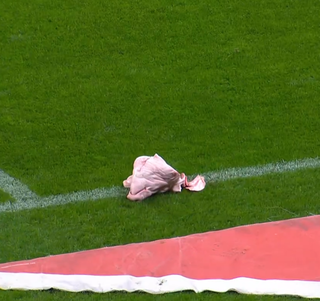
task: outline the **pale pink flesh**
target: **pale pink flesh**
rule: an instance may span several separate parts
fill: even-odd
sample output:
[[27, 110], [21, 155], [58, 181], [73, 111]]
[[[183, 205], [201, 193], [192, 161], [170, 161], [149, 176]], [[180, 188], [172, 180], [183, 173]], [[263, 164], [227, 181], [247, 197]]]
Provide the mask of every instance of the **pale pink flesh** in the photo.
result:
[[133, 167], [133, 174], [126, 179], [123, 183], [124, 187], [131, 189], [126, 197], [133, 201], [140, 201], [154, 194], [170, 191], [175, 192], [181, 192], [182, 187], [192, 191], [199, 191], [204, 189], [205, 185], [205, 181], [203, 177], [198, 175], [195, 179], [190, 182], [187, 181], [187, 178], [184, 173], [179, 173], [164, 161], [159, 155], [155, 154], [153, 157], [145, 156], [139, 156], [134, 162]]

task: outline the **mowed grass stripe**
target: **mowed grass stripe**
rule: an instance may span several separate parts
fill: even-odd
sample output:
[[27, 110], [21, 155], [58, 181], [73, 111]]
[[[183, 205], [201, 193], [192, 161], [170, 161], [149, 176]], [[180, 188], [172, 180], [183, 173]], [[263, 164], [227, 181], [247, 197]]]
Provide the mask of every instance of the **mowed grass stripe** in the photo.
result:
[[[18, 180], [11, 177], [2, 171], [0, 171], [0, 188], [9, 193], [17, 200], [15, 203], [7, 202], [0, 205], [0, 212], [11, 212], [51, 206], [64, 205], [70, 203], [81, 202], [91, 200], [96, 200], [117, 197], [124, 197], [126, 194], [126, 189], [122, 187], [116, 186], [108, 188], [99, 188], [89, 191], [82, 191], [66, 194], [54, 195], [46, 197], [39, 197]], [[320, 158], [306, 158], [287, 162], [285, 161], [263, 165], [240, 168], [232, 168], [203, 174], [207, 183], [220, 182], [235, 179], [261, 176], [271, 174], [289, 172], [303, 169], [320, 167]]]

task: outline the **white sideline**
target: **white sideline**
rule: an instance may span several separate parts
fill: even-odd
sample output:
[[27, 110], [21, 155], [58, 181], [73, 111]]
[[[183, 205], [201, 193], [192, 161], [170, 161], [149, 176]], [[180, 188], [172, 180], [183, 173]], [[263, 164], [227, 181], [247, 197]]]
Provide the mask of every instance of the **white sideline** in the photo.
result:
[[[12, 212], [36, 208], [40, 208], [84, 201], [104, 199], [114, 197], [121, 197], [126, 195], [127, 191], [125, 188], [117, 186], [106, 188], [99, 188], [88, 191], [81, 191], [65, 194], [53, 195], [46, 197], [40, 197], [33, 192], [23, 183], [0, 170], [0, 189], [9, 194], [17, 201], [13, 202], [7, 202], [0, 204], [0, 212]], [[310, 168], [320, 168], [320, 158], [306, 158], [304, 159], [289, 161], [285, 161], [263, 165], [240, 168], [231, 168], [218, 171], [209, 172], [202, 174], [205, 178], [206, 182], [218, 182], [242, 178], [255, 177], [264, 175], [297, 171], [298, 170]]]

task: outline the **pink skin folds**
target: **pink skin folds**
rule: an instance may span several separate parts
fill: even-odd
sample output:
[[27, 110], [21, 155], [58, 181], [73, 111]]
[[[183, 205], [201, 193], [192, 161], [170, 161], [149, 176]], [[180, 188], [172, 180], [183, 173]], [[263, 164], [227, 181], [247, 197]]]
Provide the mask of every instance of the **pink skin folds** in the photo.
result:
[[159, 155], [155, 154], [153, 157], [147, 156], [140, 156], [134, 161], [133, 168], [133, 174], [123, 181], [123, 186], [130, 189], [127, 198], [132, 201], [140, 201], [145, 199], [156, 193], [161, 193], [169, 191], [176, 192], [181, 192], [182, 187], [191, 191], [199, 191], [204, 189], [205, 185], [205, 181], [203, 177], [198, 175], [195, 179], [190, 182], [187, 181], [187, 178], [184, 173], [179, 173], [164, 161]]

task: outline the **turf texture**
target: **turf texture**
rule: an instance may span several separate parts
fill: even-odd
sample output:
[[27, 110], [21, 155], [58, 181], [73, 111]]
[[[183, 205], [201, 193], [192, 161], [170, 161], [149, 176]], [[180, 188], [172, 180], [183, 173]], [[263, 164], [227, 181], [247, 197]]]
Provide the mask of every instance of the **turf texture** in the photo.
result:
[[[133, 160], [140, 155], [160, 154], [175, 168], [189, 175], [231, 167], [253, 166], [281, 160], [290, 160], [320, 156], [320, 146], [319, 7], [319, 1], [284, 1], [280, 0], [258, 1], [175, 1], [155, 0], [129, 1], [69, 0], [21, 1], [0, 2], [0, 168], [25, 183], [40, 196], [118, 185], [131, 173]], [[119, 198], [12, 213], [0, 213], [0, 262], [24, 259], [112, 245], [171, 237], [253, 223], [315, 214], [319, 214], [319, 170], [306, 170], [293, 173], [210, 184], [203, 192], [159, 195], [145, 202], [133, 204], [123, 198]], [[44, 292], [1, 292], [0, 299], [9, 300], [114, 300], [189, 300], [291, 300], [291, 297], [242, 296], [238, 294], [182, 293], [154, 296], [139, 293], [75, 294], [54, 291]], [[0, 191], [0, 203], [9, 197]]]

